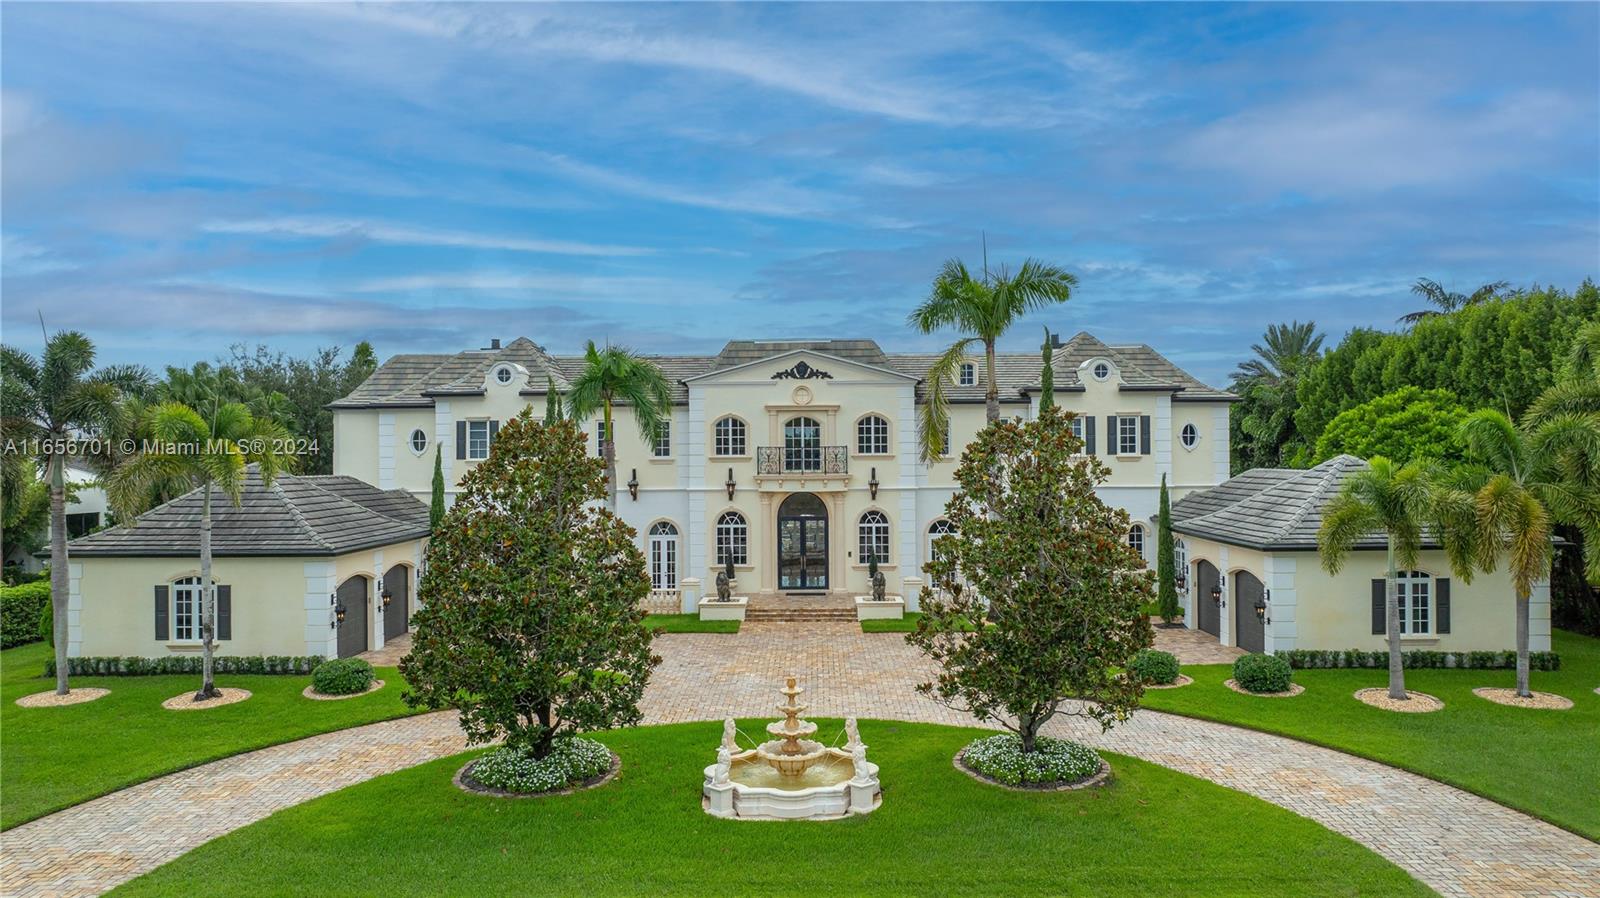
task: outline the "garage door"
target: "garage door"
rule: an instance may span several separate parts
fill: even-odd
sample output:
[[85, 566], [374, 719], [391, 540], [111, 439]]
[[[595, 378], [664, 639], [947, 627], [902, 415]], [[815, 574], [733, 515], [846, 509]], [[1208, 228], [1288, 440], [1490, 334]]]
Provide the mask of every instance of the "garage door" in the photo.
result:
[[1232, 592], [1236, 646], [1250, 652], [1264, 652], [1264, 622], [1256, 616], [1255, 604], [1264, 598], [1264, 584], [1249, 572], [1242, 571], [1235, 573], [1235, 584]]
[[338, 656], [342, 658], [356, 655], [368, 650], [368, 579], [361, 576], [354, 576], [339, 586], [337, 591], [339, 603], [346, 608], [344, 621], [338, 626]]
[[1220, 607], [1212, 598], [1212, 589], [1220, 585], [1220, 572], [1215, 566], [1206, 561], [1198, 561], [1196, 565], [1195, 577], [1197, 589], [1195, 601], [1198, 609], [1198, 621], [1199, 629], [1214, 636], [1220, 636]]
[[389, 605], [384, 611], [384, 637], [386, 642], [403, 634], [408, 630], [410, 608], [409, 595], [410, 591], [409, 576], [409, 568], [404, 565], [396, 565], [383, 575], [384, 588], [391, 596]]

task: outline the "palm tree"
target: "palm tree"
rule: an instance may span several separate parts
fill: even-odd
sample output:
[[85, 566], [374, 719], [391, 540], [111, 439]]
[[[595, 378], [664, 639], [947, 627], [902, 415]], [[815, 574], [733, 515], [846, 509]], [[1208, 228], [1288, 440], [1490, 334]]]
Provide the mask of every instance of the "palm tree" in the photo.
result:
[[999, 394], [996, 382], [995, 343], [1025, 313], [1069, 300], [1077, 279], [1062, 268], [1027, 259], [1013, 276], [1003, 269], [993, 275], [985, 268], [982, 278], [974, 278], [960, 259], [947, 261], [933, 283], [929, 297], [908, 316], [909, 324], [927, 335], [952, 325], [968, 335], [957, 340], [929, 369], [926, 379], [926, 401], [920, 411], [919, 432], [922, 459], [928, 462], [940, 456], [949, 432], [949, 405], [947, 393], [969, 348], [974, 343], [984, 344], [987, 421], [993, 423], [999, 420]]
[[1591, 582], [1600, 579], [1600, 491], [1595, 470], [1575, 470], [1572, 465], [1589, 466], [1600, 453], [1600, 418], [1594, 415], [1566, 414], [1550, 418], [1532, 429], [1517, 428], [1505, 414], [1488, 409], [1473, 413], [1460, 426], [1472, 463], [1455, 476], [1455, 505], [1467, 511], [1455, 515], [1446, 530], [1447, 544], [1453, 544], [1452, 561], [1462, 579], [1470, 579], [1474, 568], [1491, 573], [1504, 555], [1515, 595], [1517, 656], [1517, 695], [1529, 697], [1529, 603], [1533, 586], [1549, 574], [1553, 550], [1552, 534], [1556, 522], [1574, 526], [1583, 537], [1585, 570]]
[[1405, 690], [1401, 651], [1397, 581], [1399, 569], [1414, 570], [1423, 542], [1424, 530], [1435, 520], [1434, 471], [1425, 463], [1413, 462], [1401, 467], [1381, 456], [1371, 459], [1366, 469], [1349, 474], [1339, 494], [1327, 505], [1317, 539], [1323, 567], [1331, 574], [1337, 574], [1349, 552], [1367, 535], [1381, 531], [1386, 535], [1386, 624], [1389, 658], [1388, 696], [1396, 701], [1409, 699]]
[[1263, 336], [1263, 343], [1253, 344], [1251, 348], [1256, 357], [1239, 364], [1232, 377], [1236, 382], [1250, 380], [1276, 384], [1294, 376], [1304, 369], [1306, 363], [1320, 357], [1324, 335], [1317, 333], [1315, 322], [1293, 322], [1286, 324], [1270, 324]]
[[669, 425], [671, 412], [671, 388], [665, 377], [655, 364], [622, 347], [608, 345], [601, 349], [589, 340], [585, 351], [584, 369], [571, 385], [568, 394], [569, 414], [577, 421], [598, 412], [603, 412], [603, 448], [608, 486], [608, 503], [614, 512], [617, 501], [617, 483], [613, 420], [615, 402], [624, 402], [631, 406], [635, 421], [646, 444], [652, 444], [661, 428]]
[[1432, 304], [1436, 308], [1419, 310], [1400, 316], [1398, 323], [1412, 325], [1424, 319], [1456, 311], [1463, 308], [1497, 298], [1510, 287], [1507, 281], [1498, 281], [1482, 285], [1470, 294], [1449, 291], [1437, 282], [1427, 278], [1420, 278], [1411, 286], [1411, 292]]
[[109, 366], [94, 370], [95, 351], [92, 342], [79, 331], [62, 331], [47, 339], [40, 359], [9, 346], [0, 347], [0, 414], [8, 440], [27, 445], [44, 470], [49, 484], [52, 613], [55, 632], [56, 694], [69, 693], [67, 669], [69, 568], [67, 542], [65, 469], [70, 457], [81, 457], [93, 446], [81, 437], [98, 436], [117, 428], [125, 394], [141, 391], [148, 382], [148, 373], [138, 366]]
[[[182, 478], [203, 493], [200, 531], [201, 630], [203, 643], [203, 683], [194, 700], [199, 701], [219, 695], [213, 680], [216, 598], [212, 585], [212, 499], [214, 489], [238, 507], [247, 479], [247, 465], [257, 465], [263, 485], [270, 486], [279, 472], [295, 465], [288, 430], [271, 418], [255, 418], [244, 404], [216, 402], [200, 411], [178, 402], [164, 402], [147, 409], [146, 428], [158, 445], [125, 460], [106, 477], [108, 501], [125, 521], [147, 509], [154, 489]], [[167, 446], [177, 447], [177, 451], [159, 451]]]

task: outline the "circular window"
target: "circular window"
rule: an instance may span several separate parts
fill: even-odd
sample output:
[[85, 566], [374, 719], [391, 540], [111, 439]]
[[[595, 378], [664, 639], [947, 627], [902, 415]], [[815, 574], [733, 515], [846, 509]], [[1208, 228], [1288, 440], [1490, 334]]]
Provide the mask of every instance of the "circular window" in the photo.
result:
[[1197, 444], [1199, 437], [1198, 430], [1191, 422], [1183, 426], [1180, 435], [1182, 445], [1186, 448], [1192, 448]]
[[1110, 371], [1108, 364], [1104, 362], [1097, 362], [1093, 367], [1093, 376], [1098, 380], [1105, 380], [1108, 378]]
[[410, 438], [410, 445], [414, 453], [421, 455], [427, 447], [427, 436], [424, 430], [419, 428], [412, 431]]
[[506, 384], [510, 383], [513, 377], [511, 369], [507, 367], [501, 367], [496, 370], [495, 375], [497, 381], [502, 384]]

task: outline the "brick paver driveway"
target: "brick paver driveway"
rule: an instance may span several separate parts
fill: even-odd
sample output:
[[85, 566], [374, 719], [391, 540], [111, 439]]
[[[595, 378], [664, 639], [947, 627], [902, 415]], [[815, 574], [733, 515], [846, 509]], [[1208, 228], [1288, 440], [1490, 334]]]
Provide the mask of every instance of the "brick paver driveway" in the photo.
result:
[[[1072, 720], [1055, 723], [1054, 732], [1211, 780], [1292, 810], [1369, 847], [1446, 896], [1600, 896], [1600, 845], [1468, 793], [1389, 767], [1312, 745], [1204, 721], [1144, 711], [1108, 735]], [[360, 727], [241, 755], [148, 782], [0, 834], [0, 892], [9, 896], [96, 895], [232, 830], [315, 796], [463, 749], [464, 742], [449, 712]], [[657, 645], [664, 658], [644, 702], [650, 723], [774, 715], [779, 677], [800, 676], [812, 716], [856, 716], [960, 724], [973, 722], [916, 695], [910, 688], [928, 674], [928, 664], [897, 635], [863, 635], [854, 624], [747, 625], [738, 636], [684, 635], [664, 637]], [[708, 733], [708, 757], [716, 735]]]

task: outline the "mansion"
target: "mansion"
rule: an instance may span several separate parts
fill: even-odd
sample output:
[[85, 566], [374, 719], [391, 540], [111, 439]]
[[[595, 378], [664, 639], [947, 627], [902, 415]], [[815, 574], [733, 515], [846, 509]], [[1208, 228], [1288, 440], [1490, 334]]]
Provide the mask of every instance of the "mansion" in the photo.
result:
[[[929, 465], [918, 458], [916, 413], [934, 354], [889, 354], [871, 340], [733, 341], [715, 355], [651, 357], [673, 386], [671, 426], [645, 442], [625, 406], [615, 409], [619, 489], [618, 512], [640, 535], [655, 589], [664, 597], [681, 592], [683, 610], [693, 610], [692, 586], [710, 581], [730, 558], [742, 592], [768, 596], [866, 593], [872, 555], [913, 610], [931, 539], [941, 533], [961, 447], [985, 426], [986, 369], [980, 354], [961, 365], [951, 396], [951, 451]], [[528, 338], [452, 354], [396, 356], [349, 396], [334, 403], [334, 473], [429, 499], [436, 450], [450, 491], [477, 461], [486, 458], [500, 423], [530, 406], [541, 415], [550, 383], [562, 393], [582, 369], [582, 357], [550, 355]], [[1154, 564], [1155, 540], [1151, 524], [1163, 475], [1175, 499], [1229, 479], [1228, 406], [1236, 397], [1205, 385], [1145, 345], [1110, 345], [1082, 332], [1054, 348], [1054, 401], [1075, 413], [1086, 451], [1099, 457], [1112, 471], [1100, 492], [1103, 500], [1126, 509], [1135, 522], [1127, 539]], [[1038, 408], [1043, 361], [1037, 353], [997, 355], [995, 376], [1003, 415], [1031, 419]], [[602, 422], [582, 422], [598, 455]]]

